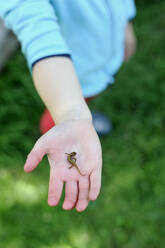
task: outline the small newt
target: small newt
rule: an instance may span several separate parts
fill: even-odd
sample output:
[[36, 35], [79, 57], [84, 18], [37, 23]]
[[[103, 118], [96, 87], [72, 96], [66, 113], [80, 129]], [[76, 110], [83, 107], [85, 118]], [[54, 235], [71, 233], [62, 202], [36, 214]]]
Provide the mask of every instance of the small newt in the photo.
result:
[[81, 173], [79, 168], [76, 163], [76, 158], [75, 157], [77, 153], [75, 152], [73, 152], [69, 154], [68, 153], [64, 153], [68, 155], [67, 158], [68, 162], [72, 165], [68, 168], [71, 169], [73, 167], [75, 167], [78, 171], [80, 175], [84, 176], [85, 175]]

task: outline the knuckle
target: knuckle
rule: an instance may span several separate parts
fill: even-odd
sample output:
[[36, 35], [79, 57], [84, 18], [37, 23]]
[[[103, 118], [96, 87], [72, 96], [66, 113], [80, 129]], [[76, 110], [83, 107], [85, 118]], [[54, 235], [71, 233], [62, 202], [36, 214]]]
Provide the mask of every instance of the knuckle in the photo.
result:
[[86, 194], [80, 194], [79, 197], [79, 201], [84, 202], [86, 202], [88, 197], [88, 195]]
[[59, 201], [59, 198], [57, 198], [53, 196], [49, 196], [48, 199], [48, 204], [51, 205], [57, 205]]
[[48, 197], [52, 199], [53, 198], [57, 198], [56, 194], [54, 194], [56, 193], [50, 190], [48, 194]]
[[80, 187], [80, 191], [84, 192], [88, 191], [88, 186], [86, 185], [81, 185]]
[[39, 161], [42, 159], [41, 153], [42, 155], [42, 153], [41, 149], [37, 149], [39, 150], [32, 150], [28, 156], [29, 157], [27, 158], [32, 157], [34, 160]]
[[56, 190], [55, 192], [55, 189], [50, 187], [48, 194], [48, 197], [52, 199], [59, 199], [59, 195], [58, 192], [60, 191]]
[[28, 155], [27, 157], [29, 158], [31, 157], [37, 159], [38, 159], [38, 154], [36, 150], [32, 150]]
[[66, 194], [66, 198], [68, 201], [72, 201], [71, 202], [76, 200], [77, 197], [75, 193], [68, 193]]

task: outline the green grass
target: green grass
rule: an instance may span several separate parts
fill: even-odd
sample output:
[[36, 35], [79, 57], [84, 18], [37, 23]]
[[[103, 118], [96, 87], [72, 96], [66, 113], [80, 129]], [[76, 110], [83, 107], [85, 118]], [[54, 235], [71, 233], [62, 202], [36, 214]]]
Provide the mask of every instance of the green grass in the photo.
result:
[[82, 248], [86, 247], [93, 248], [163, 248], [165, 241], [165, 155], [164, 151], [165, 145], [165, 50], [164, 34], [165, 24], [165, 3], [161, 1], [148, 5], [140, 5], [135, 23], [135, 28], [138, 40], [138, 50], [133, 59], [122, 67], [116, 78], [117, 83], [90, 103], [91, 108], [103, 111], [111, 118], [114, 128], [111, 136], [101, 139], [103, 150], [103, 178], [102, 189], [99, 199], [95, 202], [90, 204], [87, 210], [82, 213], [78, 213], [74, 210], [68, 212], [61, 209], [61, 205], [51, 209], [47, 204], [47, 194], [49, 174], [49, 167], [45, 158], [36, 171], [28, 175], [23, 172], [23, 165], [27, 154], [39, 136], [38, 122], [44, 107], [35, 90], [27, 68], [25, 60], [19, 51], [8, 63], [0, 77], [0, 100], [1, 104], [0, 113], [0, 232], [0, 248]]

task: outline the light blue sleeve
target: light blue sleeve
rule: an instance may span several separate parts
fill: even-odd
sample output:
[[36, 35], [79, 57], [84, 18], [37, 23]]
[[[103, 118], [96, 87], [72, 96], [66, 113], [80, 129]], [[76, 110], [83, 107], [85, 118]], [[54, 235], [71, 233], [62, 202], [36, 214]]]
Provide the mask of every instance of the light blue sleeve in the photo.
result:
[[51, 56], [52, 55], [67, 54], [71, 55], [69, 49], [61, 33], [56, 14], [54, 9], [49, 0], [0, 0], [0, 15], [3, 19], [6, 27], [14, 32], [21, 44], [21, 49], [27, 60], [28, 67], [32, 75], [32, 64], [42, 58]]
[[131, 21], [136, 15], [136, 10], [135, 1], [133, 0], [124, 0], [124, 3], [126, 10], [128, 20]]

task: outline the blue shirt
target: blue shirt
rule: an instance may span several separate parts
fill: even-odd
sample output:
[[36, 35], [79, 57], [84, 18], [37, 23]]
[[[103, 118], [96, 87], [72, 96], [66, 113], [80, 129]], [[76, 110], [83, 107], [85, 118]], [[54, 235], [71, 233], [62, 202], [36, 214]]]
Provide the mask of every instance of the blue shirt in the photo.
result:
[[21, 49], [27, 60], [28, 67], [31, 74], [33, 66], [38, 60], [51, 56], [62, 55], [70, 56], [76, 70], [84, 96], [87, 97], [97, 94], [105, 89], [107, 85], [114, 82], [113, 75], [117, 72], [123, 61], [124, 51], [124, 33], [127, 22], [135, 16], [135, 7], [134, 0], [8, 0], [3, 0], [0, 4], [0, 15], [4, 20], [6, 27], [13, 30], [21, 44]]

